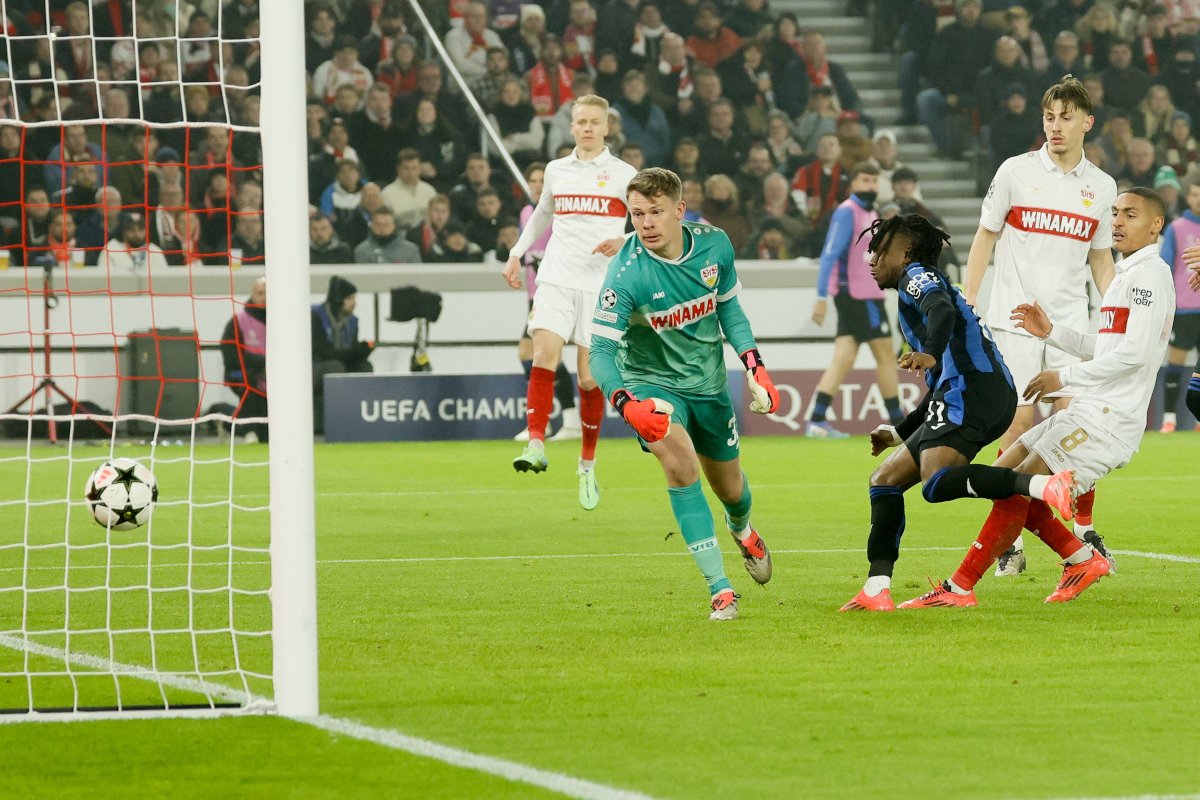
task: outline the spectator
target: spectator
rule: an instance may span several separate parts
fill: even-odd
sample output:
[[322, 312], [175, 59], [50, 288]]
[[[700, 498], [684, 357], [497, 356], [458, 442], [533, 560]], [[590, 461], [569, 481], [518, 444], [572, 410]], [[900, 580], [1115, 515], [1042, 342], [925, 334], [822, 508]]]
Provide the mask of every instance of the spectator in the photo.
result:
[[324, 433], [324, 377], [329, 374], [374, 372], [369, 358], [373, 349], [372, 343], [358, 340], [358, 318], [354, 315], [357, 288], [351, 282], [338, 276], [332, 276], [325, 301], [313, 305], [311, 329], [313, 358], [314, 422], [318, 433]]
[[433, 247], [437, 242], [443, 228], [450, 219], [450, 200], [445, 194], [439, 194], [430, 201], [421, 225], [409, 229], [406, 236], [408, 240], [418, 247], [423, 261], [430, 261]]
[[641, 5], [638, 21], [634, 27], [633, 39], [629, 51], [631, 55], [625, 57], [625, 61], [636, 68], [641, 68], [648, 64], [656, 64], [660, 57], [664, 35], [669, 32], [662, 19], [661, 12], [656, 0], [648, 0]]
[[358, 164], [348, 158], [338, 162], [337, 177], [322, 193], [319, 207], [322, 213], [336, 219], [357, 207], [361, 200], [361, 190], [364, 183], [361, 179]]
[[[500, 101], [488, 118], [493, 127], [499, 135], [506, 150], [520, 161], [528, 162], [539, 156], [544, 140], [544, 126], [538, 118], [535, 108], [525, 97], [524, 89], [518, 80], [512, 78], [501, 88]], [[543, 52], [550, 49], [549, 42]]]
[[354, 255], [350, 247], [339, 239], [329, 218], [318, 212], [311, 217], [309, 223], [310, 245], [310, 264], [348, 264], [354, 262]]
[[309, 74], [313, 73], [324, 63], [332, 60], [335, 53], [334, 45], [337, 20], [333, 9], [327, 5], [321, 4], [316, 7], [312, 14], [308, 32], [305, 41], [305, 53], [306, 69]]
[[1136, 67], [1132, 66], [1132, 50], [1130, 44], [1124, 41], [1114, 41], [1109, 50], [1109, 65], [1100, 72], [1107, 101], [1116, 108], [1131, 112], [1135, 110], [1150, 88], [1151, 82], [1149, 75]]
[[896, 134], [891, 129], [879, 129], [873, 138], [872, 147], [872, 153], [868, 161], [880, 169], [877, 186], [877, 199], [879, 203], [886, 202], [892, 198], [893, 194], [891, 179], [896, 169], [905, 166], [898, 159], [898, 150]]
[[1074, 26], [1074, 30], [1079, 36], [1090, 69], [1094, 71], [1103, 71], [1109, 64], [1111, 57], [1111, 48], [1120, 38], [1114, 14], [1110, 7], [1100, 4], [1095, 4], [1088, 11]]
[[478, 245], [482, 251], [495, 250], [498, 234], [502, 208], [501, 199], [495, 189], [488, 187], [480, 191], [476, 197], [476, 212], [475, 217], [466, 227], [467, 238], [472, 242]]
[[[944, 220], [929, 210], [920, 200], [920, 190], [917, 174], [907, 166], [896, 170], [892, 179], [894, 195], [892, 202], [902, 214], [918, 214], [927, 219], [936, 227], [945, 230]], [[939, 266], [947, 275], [949, 266], [960, 267], [960, 262], [952, 247], [948, 245], [943, 248]]]
[[330, 110], [335, 118], [347, 118], [360, 109], [363, 101], [364, 95], [359, 89], [352, 85], [347, 84], [337, 88], [334, 100]]
[[747, 159], [738, 172], [734, 175], [734, 181], [738, 188], [741, 207], [745, 209], [761, 202], [763, 194], [763, 181], [770, 175], [775, 173], [775, 164], [772, 159], [769, 148], [761, 143], [755, 143], [750, 147]]
[[427, 62], [418, 69], [418, 88], [412, 92], [397, 96], [393, 102], [393, 117], [404, 127], [410, 126], [415, 118], [417, 106], [421, 100], [429, 100], [434, 104], [438, 112], [438, 116], [449, 124], [458, 137], [468, 137], [476, 128], [470, 117], [463, 100], [443, 86], [442, 66], [435, 62]]
[[[96, 211], [92, 207], [101, 195], [96, 165], [91, 163], [83, 163], [71, 168], [69, 184], [66, 189], [53, 195], [53, 199], [64, 206], [71, 214], [77, 225]], [[102, 246], [105, 240], [103, 238], [98, 245]], [[118, 195], [117, 206], [120, 199]]]
[[1166, 220], [1168, 224], [1183, 214], [1188, 207], [1181, 198], [1181, 186], [1174, 169], [1168, 166], [1162, 166], [1157, 170], [1153, 182], [1153, 189], [1158, 192], [1164, 203]]
[[364, 241], [369, 235], [372, 215], [378, 210], [383, 209], [390, 210], [383, 201], [380, 187], [371, 181], [362, 186], [361, 200], [358, 206], [350, 211], [340, 215], [337, 219], [331, 220], [335, 225], [335, 230], [339, 238], [352, 250]]
[[607, 113], [607, 119], [609, 127], [608, 135], [605, 138], [605, 144], [612, 153], [618, 153], [627, 140], [622, 131], [622, 117], [620, 111], [611, 105]]
[[1171, 97], [1167, 89], [1161, 85], [1153, 85], [1139, 105], [1139, 110], [1132, 120], [1135, 135], [1146, 139], [1156, 146], [1163, 140], [1169, 131], [1176, 110], [1171, 101]]
[[471, 90], [482, 108], [487, 112], [493, 111], [498, 101], [500, 90], [503, 84], [517, 77], [510, 69], [510, 64], [507, 50], [503, 47], [495, 47], [488, 51], [485, 64], [486, 74], [471, 85]]
[[[223, 361], [224, 381], [240, 398], [239, 406], [232, 416], [236, 418], [265, 418], [268, 413], [266, 394], [266, 278], [260, 276], [253, 284], [247, 301], [237, 309], [224, 329], [220, 346]], [[248, 425], [249, 430], [260, 443], [268, 441], [268, 424]]]
[[1117, 181], [1126, 180], [1134, 187], [1140, 186], [1152, 189], [1155, 175], [1158, 169], [1155, 159], [1154, 147], [1149, 141], [1143, 138], [1133, 138], [1128, 147], [1128, 162], [1125, 167], [1116, 177]]
[[685, 101], [689, 102], [695, 89], [693, 82], [694, 66], [691, 58], [687, 55], [684, 40], [678, 33], [670, 32], [663, 35], [662, 46], [657, 63], [644, 66], [647, 90], [651, 100], [665, 111], [669, 120], [674, 120], [680, 111], [679, 106]]
[[55, 208], [50, 211], [47, 223], [47, 235], [43, 248], [27, 248], [26, 253], [26, 266], [39, 266], [48, 263], [64, 266], [69, 262], [83, 264], [83, 254], [78, 251], [75, 238], [76, 226], [72, 216], [63, 209]]
[[786, 67], [795, 59], [802, 56], [802, 41], [799, 35], [800, 29], [797, 16], [792, 12], [788, 11], [780, 14], [774, 25], [773, 38], [768, 39], [765, 44], [766, 58], [773, 76], [782, 76]]
[[440, 234], [438, 243], [433, 246], [430, 261], [437, 263], [480, 263], [483, 259], [483, 252], [479, 246], [469, 240], [466, 235], [464, 226], [457, 219], [450, 219], [443, 227]]
[[940, 156], [954, 155], [957, 149], [946, 126], [944, 118], [948, 113], [959, 113], [973, 106], [972, 90], [978, 73], [988, 64], [996, 36], [996, 32], [979, 24], [981, 9], [980, 0], [957, 0], [957, 20], [941, 29], [931, 45], [926, 64], [926, 78], [933, 85], [918, 95], [917, 102], [920, 121], [928, 128]]
[[800, 145], [793, 136], [790, 120], [785, 112], [777, 110], [771, 113], [768, 118], [767, 135], [764, 144], [770, 149], [773, 160], [782, 167], [786, 167], [789, 174], [794, 173], [802, 156], [803, 151]]
[[992, 166], [997, 169], [1006, 159], [1031, 150], [1042, 133], [1041, 116], [1028, 101], [1025, 87], [1018, 83], [1013, 83], [1008, 89], [1008, 97], [1002, 101], [998, 110], [992, 117], [991, 130]]
[[1106, 171], [1115, 178], [1126, 167], [1129, 146], [1133, 139], [1132, 127], [1129, 113], [1122, 110], [1116, 110], [1113, 114], [1104, 132], [1096, 141], [1104, 151], [1106, 159]]
[[873, 150], [872, 142], [863, 135], [862, 125], [856, 111], [843, 111], [837, 118], [836, 129], [841, 151], [841, 162], [844, 169], [849, 169], [856, 164], [867, 160], [871, 157]]
[[123, 269], [143, 274], [142, 270], [165, 268], [167, 263], [162, 250], [156, 245], [147, 242], [146, 224], [144, 215], [136, 212], [123, 212], [120, 216], [119, 226], [113, 239], [107, 242], [103, 251], [103, 265], [110, 274], [113, 269]]
[[392, 213], [387, 208], [381, 208], [372, 213], [369, 236], [354, 249], [354, 262], [362, 264], [379, 264], [420, 263], [421, 259], [419, 249], [401, 236]]
[[355, 89], [361, 99], [373, 82], [372, 72], [358, 61], [357, 42], [350, 36], [340, 36], [335, 43], [335, 52], [333, 57], [319, 66], [313, 74], [313, 93], [327, 104], [333, 103], [338, 89], [343, 86], [349, 86]]
[[1089, 11], [1093, 4], [1093, 0], [1051, 0], [1042, 9], [1038, 15], [1035, 25], [1044, 40], [1055, 37], [1060, 31], [1073, 30], [1077, 22]]
[[64, 172], [72, 168], [63, 165], [85, 162], [89, 162], [99, 165], [100, 172], [98, 180], [101, 185], [105, 183], [104, 167], [106, 162], [104, 152], [100, 146], [88, 141], [86, 130], [82, 125], [66, 125], [64, 130], [62, 143], [51, 148], [47, 157], [48, 163], [43, 168], [44, 183], [48, 193], [52, 195], [65, 189]]
[[1195, 49], [1197, 45], [1196, 37], [1182, 34], [1176, 37], [1176, 48], [1170, 60], [1166, 62], [1157, 78], [1168, 90], [1176, 107], [1194, 116], [1200, 109], [1200, 96], [1197, 91], [1197, 86], [1200, 81], [1200, 67], [1197, 63]]
[[1168, 27], [1169, 17], [1167, 9], [1161, 5], [1152, 5], [1147, 12], [1143, 30], [1139, 39], [1140, 65], [1150, 76], [1155, 76], [1172, 61], [1175, 48], [1174, 37]]
[[572, 89], [573, 73], [562, 64], [563, 53], [561, 43], [557, 36], [551, 34], [546, 36], [542, 47], [540, 60], [528, 74], [528, 79], [531, 102], [538, 116], [544, 118], [552, 117], [562, 105], [569, 104], [573, 100]]
[[817, 157], [813, 162], [797, 171], [792, 184], [792, 196], [797, 207], [807, 212], [814, 223], [829, 216], [846, 195], [849, 181], [840, 164], [841, 151], [838, 137], [833, 134], [826, 134], [819, 139], [816, 150]]
[[236, 215], [236, 221], [230, 245], [231, 251], [231, 260], [235, 262], [240, 259], [241, 263], [253, 265], [261, 265], [264, 259], [265, 251], [263, 236], [263, 223], [261, 213], [241, 213]]
[[701, 65], [695, 71], [695, 88], [691, 96], [679, 99], [676, 105], [676, 112], [672, 121], [675, 136], [689, 136], [698, 137], [707, 130], [707, 116], [711, 105], [721, 99], [723, 95], [720, 77], [716, 72]]
[[685, 39], [691, 36], [694, 32], [694, 23], [701, 0], [666, 0], [662, 8], [662, 12], [665, 24], [673, 31]]
[[66, 70], [68, 78], [72, 80], [82, 80], [94, 77], [93, 43], [90, 37], [90, 13], [88, 4], [76, 1], [66, 6], [66, 29], [59, 34], [64, 37], [57, 42], [55, 61]]
[[396, 157], [401, 145], [402, 135], [399, 127], [392, 118], [392, 96], [389, 88], [384, 83], [375, 83], [368, 92], [364, 109], [348, 117], [345, 127], [349, 142], [367, 178], [374, 181], [386, 181], [394, 172]]
[[488, 27], [488, 7], [482, 0], [469, 0], [464, 15], [464, 24], [460, 27], [454, 27], [444, 36], [444, 43], [452, 62], [467, 83], [471, 84], [486, 75], [486, 60], [488, 50], [503, 45], [499, 35]]
[[776, 219], [767, 217], [762, 223], [739, 257], [766, 260], [786, 260], [792, 257], [789, 252], [789, 247], [781, 223]]
[[306, 125], [308, 141], [308, 148], [310, 157], [318, 154], [322, 151], [324, 144], [324, 139], [329, 122], [329, 111], [322, 102], [314, 98], [310, 98], [306, 104]]
[[704, 189], [706, 198], [702, 208], [704, 216], [714, 225], [722, 229], [729, 237], [736, 253], [745, 247], [750, 235], [750, 229], [741, 210], [737, 187], [731, 178], [723, 174], [711, 175], [705, 182]]
[[1077, 75], [1086, 73], [1080, 45], [1079, 37], [1071, 30], [1062, 30], [1055, 36], [1053, 46], [1054, 55], [1045, 73], [1045, 83], [1052, 83], [1057, 81], [1063, 76], [1069, 74]]
[[466, 161], [465, 148], [448, 123], [443, 120], [435, 105], [427, 100], [422, 100], [417, 106], [417, 114], [412, 126], [402, 135], [421, 156], [421, 177], [440, 191], [447, 191], [461, 172]]
[[690, 137], [680, 139], [673, 152], [673, 168], [683, 181], [691, 180], [702, 181], [704, 176], [699, 164], [699, 149], [695, 140]]
[[806, 109], [796, 122], [795, 133], [798, 142], [805, 153], [811, 153], [815, 151], [819, 140], [827, 135], [836, 135], [838, 115], [831, 88], [827, 86], [817, 86], [810, 92]]
[[757, 37], [766, 29], [774, 29], [775, 19], [767, 7], [766, 0], [743, 0], [729, 13], [730, 27], [734, 33], [744, 39]]
[[639, 171], [646, 166], [645, 157], [644, 153], [641, 147], [637, 142], [628, 141], [622, 145], [617, 154], [619, 159], [632, 166]]
[[85, 264], [96, 265], [100, 256], [99, 252], [110, 239], [119, 239], [121, 235], [122, 198], [118, 190], [110, 186], [90, 189], [94, 196], [86, 199], [89, 207], [79, 209], [74, 215], [76, 222], [76, 241], [79, 248], [85, 251]]
[[761, 43], [752, 40], [743, 44], [740, 49], [717, 66], [726, 95], [734, 105], [741, 117], [747, 121], [751, 135], [760, 135], [766, 131], [767, 114], [775, 105], [771, 76], [764, 58], [764, 49]]
[[1098, 74], [1093, 73], [1085, 76], [1083, 83], [1092, 104], [1092, 111], [1093, 123], [1091, 129], [1085, 133], [1085, 141], [1090, 142], [1096, 139], [1102, 132], [1114, 113], [1114, 109], [1105, 102], [1103, 82]]
[[1182, 111], [1177, 111], [1173, 117], [1170, 131], [1160, 144], [1156, 153], [1159, 163], [1172, 167], [1183, 187], [1189, 187], [1200, 179], [1200, 150], [1190, 131], [1191, 119], [1190, 115]]
[[546, 33], [545, 13], [539, 4], [530, 3], [521, 7], [519, 24], [517, 28], [509, 30], [507, 46], [511, 54], [512, 66], [517, 75], [526, 75], [541, 58], [541, 49]]
[[1008, 33], [1017, 43], [1022, 51], [1020, 57], [1021, 65], [1038, 75], [1044, 74], [1050, 65], [1050, 59], [1043, 40], [1039, 33], [1032, 28], [1032, 19], [1028, 11], [1020, 5], [1009, 6], [1005, 13]]
[[417, 88], [419, 69], [422, 63], [418, 51], [418, 44], [416, 39], [408, 34], [396, 37], [390, 60], [381, 62], [376, 69], [377, 80], [388, 86], [393, 99], [400, 94], [411, 92]]
[[685, 204], [685, 209], [684, 219], [703, 224], [710, 224], [701, 214], [705, 199], [703, 184], [700, 180], [689, 179], [682, 182], [681, 197]]
[[709, 0], [704, 0], [699, 6], [695, 20], [694, 33], [686, 40], [687, 48], [696, 60], [711, 69], [715, 69], [718, 63], [733, 54], [742, 42], [737, 34], [723, 25], [717, 5]]
[[418, 225], [423, 217], [428, 203], [437, 193], [434, 187], [421, 179], [421, 162], [419, 153], [414, 148], [406, 148], [399, 152], [395, 164], [396, 180], [382, 189], [382, 200], [391, 209], [397, 223], [405, 229]]
[[995, 43], [992, 62], [980, 72], [975, 83], [973, 98], [983, 124], [990, 126], [1005, 105], [1013, 83], [1021, 85], [1023, 96], [1030, 97], [1036, 93], [1041, 81], [1032, 70], [1021, 64], [1022, 49], [1013, 37], [1002, 36]]
[[22, 246], [10, 248], [13, 265], [31, 265], [31, 259], [24, 254], [26, 249], [32, 251], [46, 246], [52, 208], [46, 190], [40, 186], [33, 186], [26, 190], [25, 195], [23, 234]]
[[594, 78], [595, 93], [613, 104], [620, 98], [622, 77], [620, 71], [620, 65], [615, 52], [608, 50], [603, 50], [599, 52], [596, 68], [597, 72]]
[[404, 30], [404, 18], [399, 5], [391, 2], [385, 2], [380, 9], [370, 30], [358, 43], [358, 61], [373, 74], [379, 65], [390, 60], [396, 43], [396, 39]]
[[901, 117], [897, 124], [910, 125], [918, 122], [916, 101], [920, 88], [920, 76], [925, 74], [927, 54], [936, 35], [938, 13], [934, 0], [916, 0], [910, 4], [906, 24], [901, 27], [899, 50], [901, 54], [898, 73], [898, 83], [901, 93]]
[[634, 38], [634, 31], [639, 18], [640, 0], [607, 0], [600, 9], [596, 30], [597, 42], [597, 50], [610, 50], [619, 61], [618, 70], [635, 67], [631, 50]]
[[827, 59], [827, 47], [823, 35], [815, 31], [808, 31], [802, 38], [802, 58], [793, 62], [786, 68], [783, 78], [779, 83], [778, 101], [781, 108], [794, 116], [799, 116], [808, 105], [808, 96], [816, 87], [825, 86], [830, 88], [837, 100], [837, 108], [841, 111], [851, 110], [862, 114], [862, 103], [843, 66]]
[[[567, 144], [573, 148], [573, 140], [570, 128], [572, 117], [572, 104], [563, 104], [557, 111], [547, 127], [546, 141], [547, 151], [554, 154], [562, 144]], [[592, 78], [585, 72], [575, 72], [572, 88], [572, 95], [576, 98], [595, 93]]]
[[507, 215], [499, 220], [496, 248], [484, 253], [484, 260], [490, 263], [503, 264], [507, 261], [511, 248], [515, 246], [519, 238], [520, 227], [516, 218]]
[[589, 0], [569, 0], [569, 16], [570, 22], [563, 34], [562, 41], [564, 52], [564, 64], [570, 69], [576, 72], [582, 70], [588, 73], [594, 69], [594, 56], [596, 45], [596, 14]]
[[761, 233], [764, 223], [769, 220], [778, 224], [784, 236], [784, 245], [788, 252], [794, 254], [796, 246], [812, 227], [808, 214], [796, 206], [790, 194], [787, 179], [779, 173], [771, 173], [763, 182], [761, 199], [756, 203], [750, 203], [747, 209], [749, 222]]
[[[345, 121], [336, 117], [329, 125], [319, 151], [309, 158], [309, 172], [310, 204], [319, 205], [321, 194], [336, 178], [340, 162], [344, 160], [358, 163], [359, 159], [357, 152], [349, 143], [349, 134]], [[209, 130], [221, 131], [215, 128]]]
[[697, 141], [700, 152], [700, 158], [706, 170], [711, 174], [736, 174], [745, 160], [749, 149], [750, 141], [746, 134], [733, 128], [735, 118], [732, 105], [727, 99], [722, 98], [711, 105], [708, 114], [708, 131], [699, 137]]
[[[161, 188], [158, 203], [150, 213], [148, 222], [149, 240], [163, 248], [164, 252], [171, 249], [178, 249], [178, 237], [174, 224], [175, 212], [185, 207], [182, 189], [176, 183], [164, 183]], [[168, 242], [172, 243], [169, 247]]]
[[665, 164], [671, 147], [671, 131], [665, 112], [648, 97], [645, 77], [640, 71], [630, 70], [624, 76], [622, 97], [615, 103], [622, 116], [622, 129], [628, 141], [636, 142], [640, 147], [648, 166], [661, 166]]

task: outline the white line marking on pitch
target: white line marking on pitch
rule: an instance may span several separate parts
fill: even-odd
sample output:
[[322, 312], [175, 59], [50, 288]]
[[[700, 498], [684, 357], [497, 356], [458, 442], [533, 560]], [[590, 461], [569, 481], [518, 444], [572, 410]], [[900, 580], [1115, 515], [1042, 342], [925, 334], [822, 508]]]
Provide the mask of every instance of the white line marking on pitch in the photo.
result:
[[[461, 767], [544, 788], [578, 800], [656, 800], [649, 795], [620, 789], [498, 758], [474, 753], [387, 729], [378, 728], [327, 715], [313, 717], [293, 717], [289, 719], [324, 730]], [[262, 698], [228, 687], [181, 675], [154, 673], [146, 667], [121, 663], [90, 654], [74, 653], [0, 633], [0, 646], [105, 673], [135, 678], [183, 690], [208, 694], [225, 701], [242, 703], [265, 702]], [[61, 714], [0, 715], [0, 723], [142, 719], [175, 716], [198, 716], [196, 712], [85, 712]], [[227, 715], [218, 713], [200, 711], [201, 716]]]

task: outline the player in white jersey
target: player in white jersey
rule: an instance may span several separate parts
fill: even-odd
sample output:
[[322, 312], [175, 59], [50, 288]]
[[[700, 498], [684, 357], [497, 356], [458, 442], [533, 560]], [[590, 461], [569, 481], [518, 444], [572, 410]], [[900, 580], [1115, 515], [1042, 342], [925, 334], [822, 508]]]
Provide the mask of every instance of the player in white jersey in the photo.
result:
[[[1041, 102], [1046, 143], [1040, 150], [1007, 159], [996, 172], [983, 204], [981, 221], [969, 253], [964, 297], [969, 304], [977, 306], [979, 291], [994, 248], [996, 268], [986, 320], [1019, 392], [1042, 370], [1062, 368], [1078, 362], [1079, 358], [1048, 346], [1015, 325], [1009, 318], [1014, 307], [1036, 303], [1054, 319], [1077, 330], [1088, 327], [1087, 264], [1099, 292], [1103, 295], [1113, 275], [1111, 212], [1117, 193], [1115, 180], [1083, 157], [1084, 135], [1092, 128], [1091, 101], [1082, 85], [1069, 75], [1047, 90]], [[1008, 431], [1001, 437], [1001, 453], [1033, 426], [1035, 404], [1023, 398]], [[1074, 533], [1108, 554], [1091, 524], [1092, 494], [1079, 499]], [[1000, 560], [996, 576], [1015, 575], [1026, 569], [1021, 536]], [[1058, 411], [1070, 404], [1068, 395], [1051, 397]]]
[[580, 503], [587, 511], [595, 508], [600, 500], [594, 465], [596, 444], [605, 410], [605, 399], [589, 369], [591, 317], [611, 258], [624, 245], [627, 214], [625, 189], [638, 170], [612, 155], [603, 142], [608, 133], [608, 101], [595, 95], [586, 95], [573, 101], [571, 130], [577, 145], [570, 155], [550, 162], [545, 169], [542, 193], [535, 210], [512, 251], [502, 274], [512, 288], [522, 288], [522, 257], [553, 221], [554, 226], [541, 263], [528, 328], [533, 339], [534, 357], [527, 393], [528, 445], [512, 464], [517, 471], [543, 472], [548, 466], [544, 445], [545, 431], [553, 403], [554, 375], [566, 343], [573, 341], [578, 347], [577, 362], [582, 432], [581, 454], [577, 471]]
[[[1163, 201], [1155, 191], [1139, 187], [1120, 194], [1111, 210], [1114, 247], [1124, 255], [1103, 297], [1099, 333], [1087, 335], [1086, 328], [1066, 325], [1038, 304], [1021, 303], [1010, 312], [1010, 320], [1040, 342], [1087, 361], [1041, 372], [1030, 381], [1023, 395], [1035, 401], [1066, 388], [1076, 395], [1073, 403], [1023, 434], [994, 465], [1012, 468], [1030, 478], [1030, 490], [1036, 492], [1051, 472], [1071, 471], [1075, 497], [1113, 470], [1126, 465], [1138, 449], [1146, 427], [1146, 414], [1171, 333], [1175, 310], [1175, 289], [1171, 269], [1159, 255], [1158, 236], [1165, 222]], [[1044, 502], [1014, 495], [997, 501], [983, 529], [956, 573], [926, 595], [899, 605], [903, 608], [969, 607], [977, 604], [972, 588], [1001, 552], [1016, 538], [1024, 524], [1064, 558], [1064, 576], [1046, 602], [1068, 602], [1112, 569], [1109, 561], [1100, 550], [1070, 534]]]

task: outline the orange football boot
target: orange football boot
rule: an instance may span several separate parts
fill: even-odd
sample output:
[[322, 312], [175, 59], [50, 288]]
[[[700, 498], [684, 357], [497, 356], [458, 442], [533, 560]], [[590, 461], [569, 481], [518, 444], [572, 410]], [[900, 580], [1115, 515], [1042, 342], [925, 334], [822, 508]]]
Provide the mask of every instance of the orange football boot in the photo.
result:
[[974, 607], [978, 605], [976, 597], [972, 591], [965, 595], [958, 594], [950, 590], [945, 583], [935, 584], [930, 580], [933, 589], [920, 597], [903, 602], [898, 608], [905, 609], [932, 608], [961, 608]]
[[1106, 575], [1110, 574], [1110, 566], [1107, 560], [1096, 551], [1089, 560], [1073, 565], [1064, 564], [1064, 573], [1056, 589], [1044, 602], [1046, 603], [1067, 602], [1075, 598], [1091, 585]]
[[884, 589], [877, 595], [872, 597], [861, 591], [849, 602], [839, 609], [839, 611], [851, 611], [855, 610], [870, 611], [894, 611], [896, 608], [890, 594], [890, 589]]
[[1042, 499], [1059, 512], [1065, 521], [1071, 521], [1074, 517], [1074, 503], [1077, 486], [1073, 470], [1064, 470], [1051, 476], [1044, 492]]

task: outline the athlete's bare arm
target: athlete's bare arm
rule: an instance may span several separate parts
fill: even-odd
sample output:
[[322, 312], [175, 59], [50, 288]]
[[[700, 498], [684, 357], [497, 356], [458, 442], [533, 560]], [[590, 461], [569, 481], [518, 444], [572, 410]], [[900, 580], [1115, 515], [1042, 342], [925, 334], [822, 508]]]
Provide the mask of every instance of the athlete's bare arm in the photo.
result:
[[971, 307], [977, 307], [977, 297], [990, 261], [998, 234], [981, 225], [977, 229], [968, 257], [966, 280], [964, 290], [964, 298]]
[[1089, 250], [1088, 260], [1091, 268], [1093, 279], [1101, 296], [1105, 293], [1115, 274], [1115, 266], [1110, 248]]

